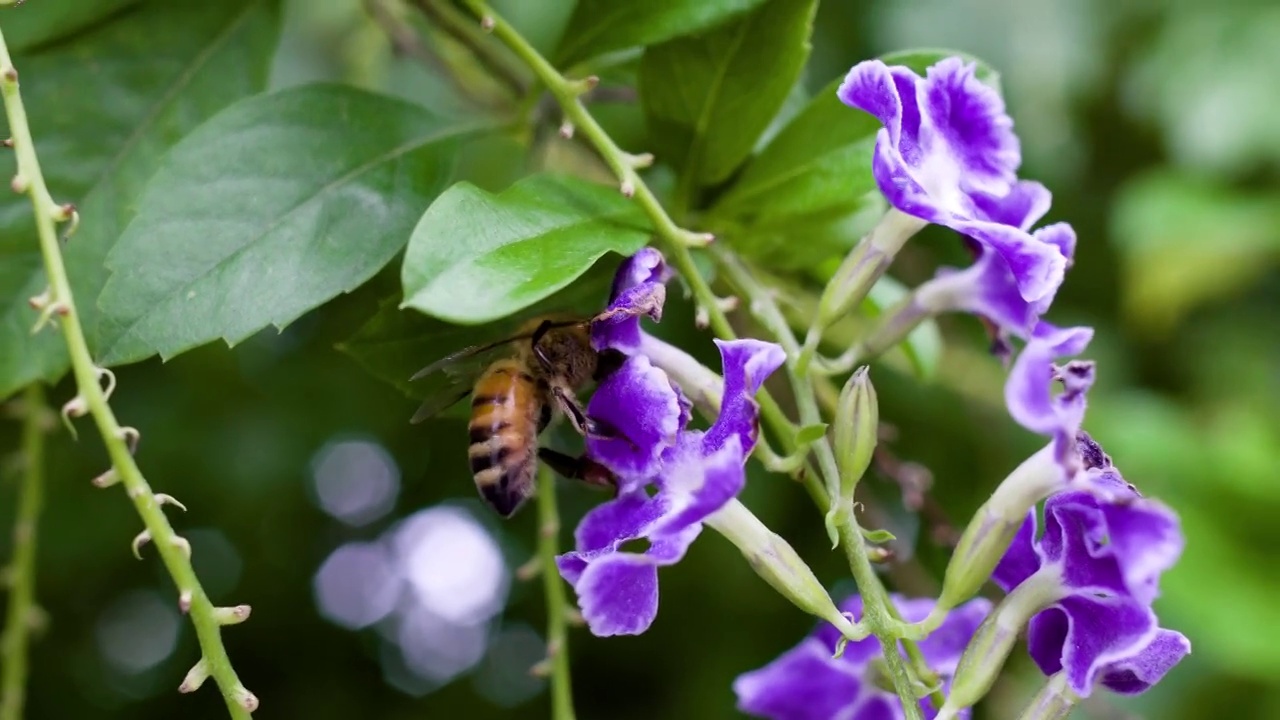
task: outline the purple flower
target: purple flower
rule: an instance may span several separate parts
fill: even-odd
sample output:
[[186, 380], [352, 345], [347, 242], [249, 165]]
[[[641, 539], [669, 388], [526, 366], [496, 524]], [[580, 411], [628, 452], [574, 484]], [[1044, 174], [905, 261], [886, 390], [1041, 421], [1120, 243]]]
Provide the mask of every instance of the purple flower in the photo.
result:
[[993, 574], [993, 580], [1008, 593], [1033, 577], [1056, 588], [1057, 600], [1031, 619], [1027, 633], [1029, 652], [1047, 676], [1063, 670], [1073, 692], [1086, 698], [1098, 683], [1116, 692], [1136, 694], [1150, 687], [1190, 651], [1189, 641], [1181, 634], [1160, 628], [1150, 604], [1157, 598], [1159, 576], [1176, 562], [1184, 544], [1177, 516], [1162, 504], [1141, 497], [1110, 464], [1088, 469], [1086, 490], [1057, 493], [1044, 503], [1045, 531], [1036, 539], [1036, 513], [1032, 509], [1015, 540]]
[[[934, 279], [921, 285], [917, 292], [920, 303], [934, 312], [954, 310], [966, 311], [987, 318], [998, 330], [997, 345], [1003, 345], [1003, 336], [1009, 334], [1026, 339], [1051, 304], [1058, 288], [1052, 285], [1045, 294], [1032, 302], [1024, 299], [1018, 287], [1017, 280], [1000, 254], [987, 249], [980, 243], [975, 243], [976, 260], [968, 269], [941, 268]], [[973, 196], [983, 218], [1027, 231], [1049, 210], [1050, 192], [1037, 182], [1018, 181], [1007, 195], [998, 197], [977, 193]], [[1056, 223], [1036, 230], [1029, 235], [1031, 241], [1056, 248], [1070, 264], [1074, 254], [1076, 238], [1073, 228], [1064, 223]]]
[[[1067, 474], [1068, 481], [1080, 469], [1077, 442], [1086, 407], [1086, 395], [1094, 380], [1095, 366], [1090, 361], [1072, 361], [1060, 366], [1055, 364], [1056, 359], [1081, 354], [1092, 338], [1093, 330], [1087, 327], [1060, 328], [1043, 321], [1037, 324], [1028, 341], [1014, 363], [1005, 387], [1006, 403], [1010, 413], [1017, 422], [1030, 430], [1053, 438], [1056, 458]], [[1051, 389], [1054, 380], [1062, 381], [1063, 391], [1055, 396]]]
[[640, 315], [647, 315], [656, 321], [660, 320], [665, 296], [665, 284], [672, 276], [660, 251], [646, 246], [625, 260], [616, 272], [606, 313], [613, 310], [613, 314], [592, 324], [592, 341], [597, 349], [613, 348], [632, 356], [638, 351], [641, 339]]
[[948, 227], [974, 239], [1005, 260], [1023, 300], [1035, 301], [1052, 294], [1062, 281], [1067, 259], [1055, 244], [1031, 237], [1021, 225], [1002, 222], [988, 212], [991, 198], [1005, 198], [1015, 187], [1016, 171], [1021, 162], [1020, 147], [999, 93], [975, 78], [975, 66], [955, 57], [944, 59], [928, 69], [924, 79], [902, 65], [890, 67], [877, 60], [862, 62], [851, 69], [837, 92], [842, 102], [875, 116], [884, 127], [878, 132], [872, 168], [879, 188], [894, 207], [908, 215]]
[[[872, 662], [882, 656], [881, 646], [875, 637], [848, 644], [840, 658], [833, 657], [839, 634], [825, 623], [813, 634], [766, 666], [738, 677], [733, 684], [740, 710], [753, 716], [778, 720], [893, 720], [905, 717], [895, 693], [883, 689], [873, 676]], [[967, 643], [991, 608], [990, 601], [978, 598], [952, 611], [942, 625], [919, 645], [931, 668], [945, 678], [952, 674]], [[893, 594], [890, 599], [908, 622], [919, 621], [928, 615], [934, 604], [933, 600], [920, 598], [908, 599]], [[842, 603], [841, 610], [861, 615], [861, 597], [855, 596]], [[931, 716], [927, 703], [921, 703], [926, 713]]]
[[[689, 408], [666, 375], [641, 355], [633, 356], [596, 391], [587, 408], [588, 416], [608, 420], [620, 437], [587, 437], [588, 454], [619, 476], [619, 496], [591, 510], [575, 531], [576, 549], [556, 559], [562, 576], [574, 586], [583, 615], [591, 631], [598, 636], [642, 633], [654, 621], [658, 604], [657, 568], [678, 562], [702, 529], [702, 522], [738, 495], [745, 482], [744, 464], [756, 441], [757, 406], [754, 396], [763, 382], [786, 358], [777, 344], [754, 340], [716, 341], [722, 355], [725, 393], [718, 419], [706, 432], [686, 429]], [[619, 551], [626, 542], [645, 539], [649, 547], [641, 553]], [[645, 487], [656, 483], [657, 492], [650, 496]]]

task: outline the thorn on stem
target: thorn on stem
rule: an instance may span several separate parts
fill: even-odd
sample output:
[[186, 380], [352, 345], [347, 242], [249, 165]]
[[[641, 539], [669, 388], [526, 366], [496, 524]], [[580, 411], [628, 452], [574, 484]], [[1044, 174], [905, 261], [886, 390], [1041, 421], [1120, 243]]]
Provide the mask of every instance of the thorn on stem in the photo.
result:
[[131, 544], [131, 548], [135, 558], [141, 560], [141, 547], [152, 540], [151, 532], [147, 529], [145, 529], [136, 535]]
[[637, 170], [650, 167], [656, 159], [652, 153], [642, 153], [640, 154], [625, 154], [624, 158], [629, 166]]
[[56, 207], [52, 214], [52, 219], [56, 222], [64, 222], [71, 219], [76, 212], [76, 206], [72, 203], [65, 203]]
[[628, 199], [633, 197], [635, 193], [635, 185], [629, 178], [622, 181], [620, 187], [620, 191], [623, 196]]
[[104, 377], [107, 379], [106, 385], [103, 389], [104, 400], [109, 400], [116, 387], [116, 376], [112, 371], [104, 367], [95, 367], [94, 370], [100, 383]]
[[184, 590], [180, 592], [178, 604], [181, 614], [186, 615], [189, 613], [193, 600], [193, 593], [189, 590]]
[[210, 676], [210, 672], [207, 661], [202, 657], [188, 672], [178, 689], [179, 693], [190, 693], [199, 689], [208, 678]]
[[64, 243], [68, 241], [78, 228], [80, 221], [80, 215], [69, 203], [68, 206], [73, 208], [70, 214], [69, 223], [61, 239]]
[[78, 440], [78, 433], [71, 419], [84, 416], [88, 411], [87, 403], [82, 396], [78, 395], [63, 405], [61, 411], [61, 418], [74, 440]]
[[570, 139], [574, 136], [575, 127], [571, 121], [565, 119], [560, 126], [558, 133], [561, 138]]
[[548, 678], [552, 673], [552, 662], [548, 659], [543, 659], [529, 668], [529, 675], [536, 678]]
[[496, 21], [494, 17], [490, 15], [484, 15], [480, 21], [481, 30], [487, 33], [493, 31], [496, 26]]
[[2, 143], [5, 148], [10, 148], [10, 149], [14, 147], [14, 143], [12, 138], [6, 138]]
[[192, 552], [191, 546], [188, 540], [180, 536], [175, 535], [171, 542], [177, 548], [184, 553], [185, 557], [189, 560], [191, 558]]
[[232, 695], [236, 703], [251, 714], [259, 708], [259, 700], [253, 693], [249, 691], [242, 685], [237, 685], [232, 691]]
[[154, 494], [154, 499], [158, 507], [159, 506], [163, 506], [167, 504], [175, 506], [184, 512], [188, 512], [185, 505], [178, 501], [172, 496], [164, 493]]
[[114, 468], [110, 468], [91, 480], [91, 484], [96, 487], [102, 489], [110, 487], [118, 483], [119, 478]]
[[50, 289], [46, 287], [44, 291], [38, 295], [32, 297], [28, 299], [28, 304], [34, 309], [38, 311], [43, 310], [47, 307], [51, 299], [51, 293]]
[[552, 523], [545, 523], [539, 527], [539, 536], [542, 538], [553, 538], [557, 536], [559, 532], [559, 527], [558, 523], [550, 522]]
[[17, 70], [11, 64], [0, 71], [0, 73], [4, 80], [12, 83], [16, 83], [19, 76]]
[[251, 616], [251, 606], [243, 604], [232, 607], [218, 607], [214, 609], [214, 618], [217, 623], [222, 626], [239, 624], [244, 622]]
[[22, 194], [28, 191], [30, 185], [28, 180], [21, 173], [17, 173], [11, 180], [11, 188], [14, 193], [18, 194]]
[[568, 624], [573, 627], [582, 627], [586, 625], [585, 618], [579, 609], [572, 607], [567, 607], [565, 610], [565, 617]]
[[131, 455], [136, 454], [137, 447], [140, 440], [140, 434], [137, 429], [129, 426], [119, 427], [116, 436], [125, 442]]
[[537, 577], [540, 573], [542, 568], [539, 556], [535, 556], [517, 568], [515, 575], [517, 579], [521, 581], [529, 581]]

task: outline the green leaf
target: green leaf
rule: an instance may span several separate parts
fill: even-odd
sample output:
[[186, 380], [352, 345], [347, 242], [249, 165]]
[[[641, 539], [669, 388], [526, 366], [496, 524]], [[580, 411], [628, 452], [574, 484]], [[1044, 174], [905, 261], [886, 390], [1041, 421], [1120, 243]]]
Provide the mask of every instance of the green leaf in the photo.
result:
[[11, 53], [20, 53], [25, 49], [66, 37], [81, 31], [132, 5], [137, 5], [140, 0], [76, 0], [72, 2], [30, 2], [16, 8], [4, 8], [4, 34]]
[[409, 310], [401, 309], [401, 298], [397, 296], [384, 301], [376, 314], [338, 347], [374, 376], [389, 383], [411, 397], [422, 398], [440, 387], [440, 375], [410, 383], [409, 378], [421, 368], [460, 348], [494, 341], [512, 335], [521, 324], [534, 317], [555, 313], [567, 313], [587, 317], [605, 308], [616, 263], [601, 261], [580, 278], [559, 292], [502, 320], [483, 325], [456, 325]]
[[525, 178], [497, 196], [464, 182], [449, 189], [428, 209], [412, 232], [401, 275], [406, 307], [411, 307], [438, 318], [464, 324], [483, 323], [510, 315], [569, 285], [609, 251], [629, 255], [645, 245], [649, 234], [647, 221], [637, 206], [612, 188], [567, 176], [537, 175]]
[[[106, 276], [102, 261], [133, 214], [136, 197], [163, 154], [187, 132], [231, 102], [264, 89], [278, 33], [276, 2], [179, 0], [157, 0], [123, 13], [70, 39], [15, 58], [22, 80], [22, 90], [47, 185], [57, 200], [75, 202], [83, 220], [64, 252], [80, 315], [91, 345], [96, 337], [96, 300]], [[63, 337], [49, 330], [32, 337], [29, 331], [36, 317], [25, 302], [48, 285], [37, 249], [29, 200], [11, 196], [0, 201], [0, 348], [0, 398], [36, 379], [57, 380], [69, 367]], [[0, 157], [0, 175], [12, 173], [12, 152]]]
[[645, 0], [641, 2], [614, 0], [579, 0], [571, 17], [556, 54], [560, 65], [565, 66], [606, 53], [631, 47], [655, 44], [683, 35], [705, 30], [758, 6], [764, 0]]
[[[922, 380], [932, 379], [936, 372], [943, 350], [943, 343], [941, 333], [935, 321], [931, 319], [923, 322], [914, 330], [894, 349], [903, 355], [911, 371]], [[894, 307], [910, 293], [909, 289], [891, 277], [885, 275], [874, 286], [862, 305], [862, 313], [873, 318]]]
[[103, 316], [99, 356], [109, 364], [137, 361], [158, 352], [164, 359], [217, 338], [236, 344], [269, 324], [281, 328], [304, 313], [370, 278], [403, 247], [418, 216], [449, 183], [460, 136], [475, 132], [475, 125], [460, 125], [404, 101], [340, 85], [318, 84], [253, 97], [229, 107], [174, 146], [140, 198], [138, 214], [106, 260], [112, 273], [99, 301]]
[[1151, 336], [1168, 335], [1191, 309], [1210, 301], [1238, 294], [1280, 262], [1280, 208], [1272, 194], [1236, 192], [1198, 175], [1164, 169], [1129, 181], [1117, 193], [1111, 233], [1121, 257], [1123, 306], [1128, 323], [1136, 330]]
[[825, 436], [827, 427], [826, 423], [818, 423], [802, 427], [796, 432], [795, 439], [796, 444], [802, 446], [810, 444]]
[[651, 143], [660, 159], [680, 169], [685, 182], [709, 185], [723, 181], [745, 160], [786, 99], [801, 72], [810, 49], [809, 40], [817, 0], [770, 0], [748, 15], [701, 35], [678, 39], [646, 49], [638, 74], [640, 98], [650, 127]]
[[843, 206], [852, 209], [846, 214], [830, 218], [821, 213], [798, 217], [782, 222], [760, 222], [743, 227], [733, 223], [713, 222], [708, 227], [714, 232], [725, 237], [735, 250], [759, 263], [776, 270], [794, 271], [812, 269], [834, 258], [843, 257], [880, 221], [888, 204], [876, 188], [859, 196], [853, 196], [842, 201]]

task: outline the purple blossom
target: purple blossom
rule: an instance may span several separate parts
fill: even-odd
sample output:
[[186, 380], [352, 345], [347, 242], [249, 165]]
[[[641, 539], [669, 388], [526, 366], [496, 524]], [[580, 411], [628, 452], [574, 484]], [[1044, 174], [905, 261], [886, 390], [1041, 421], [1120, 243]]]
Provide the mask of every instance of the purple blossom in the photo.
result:
[[1003, 259], [1023, 299], [1032, 303], [1052, 294], [1061, 283], [1067, 262], [1057, 244], [1032, 237], [1021, 224], [1001, 222], [990, 212], [991, 199], [1007, 197], [1015, 187], [1017, 169], [1021, 161], [1020, 146], [1000, 94], [975, 78], [975, 66], [952, 56], [930, 67], [923, 79], [904, 66], [888, 66], [876, 59], [853, 66], [838, 91], [839, 98], [846, 104], [874, 115], [883, 125], [877, 136], [872, 169], [880, 190], [894, 207], [906, 214], [953, 229], [976, 240]]
[[[976, 261], [967, 269], [941, 268], [934, 279], [921, 285], [917, 292], [921, 303], [935, 312], [954, 310], [966, 311], [986, 318], [996, 327], [998, 344], [1002, 346], [1005, 334], [1026, 339], [1040, 318], [1049, 308], [1056, 294], [1057, 286], [1051, 286], [1045, 294], [1032, 302], [1024, 299], [1018, 287], [1017, 280], [1000, 254], [987, 249], [980, 243], [975, 243]], [[1049, 191], [1040, 184], [1029, 181], [1018, 181], [1007, 195], [997, 197], [975, 192], [973, 198], [983, 218], [1028, 231], [1048, 210], [1051, 198]], [[1054, 247], [1070, 263], [1073, 257], [1076, 243], [1075, 231], [1066, 223], [1055, 223], [1029, 233], [1030, 241]]]
[[[833, 657], [839, 634], [825, 623], [810, 636], [766, 666], [738, 677], [733, 684], [740, 710], [753, 716], [778, 720], [894, 720], [905, 717], [899, 700], [893, 692], [883, 689], [873, 676], [872, 662], [882, 656], [881, 646], [875, 637], [848, 644], [840, 658]], [[952, 674], [966, 645], [991, 608], [990, 601], [979, 598], [954, 609], [941, 626], [919, 645], [930, 667], [946, 679]], [[891, 600], [907, 622], [916, 622], [927, 616], [934, 605], [934, 600], [891, 595]], [[841, 610], [861, 615], [861, 597], [855, 596], [842, 603]], [[928, 704], [921, 702], [927, 716], [933, 716]]]
[[638, 351], [642, 335], [640, 323], [642, 314], [659, 321], [665, 297], [665, 284], [672, 274], [659, 250], [646, 247], [624, 260], [615, 274], [607, 310], [617, 314], [592, 324], [592, 340], [597, 349], [612, 348], [633, 356]]
[[1036, 512], [1032, 509], [1010, 548], [993, 573], [993, 580], [1008, 593], [1031, 578], [1049, 579], [1057, 588], [1057, 600], [1030, 620], [1027, 633], [1029, 652], [1047, 676], [1063, 670], [1073, 692], [1086, 698], [1098, 683], [1116, 692], [1134, 694], [1147, 690], [1190, 651], [1189, 641], [1179, 633], [1160, 628], [1151, 606], [1158, 594], [1159, 576], [1176, 562], [1184, 545], [1177, 516], [1162, 504], [1141, 497], [1109, 464], [1088, 469], [1085, 490], [1056, 493], [1045, 502], [1045, 531], [1037, 538]]
[[[1027, 343], [1013, 364], [1005, 388], [1006, 404], [1010, 413], [1018, 423], [1037, 433], [1050, 436], [1054, 442], [1056, 459], [1070, 478], [1080, 469], [1077, 442], [1086, 409], [1086, 395], [1094, 380], [1095, 371], [1094, 364], [1088, 361], [1072, 361], [1062, 365], [1055, 364], [1056, 359], [1077, 355], [1085, 349], [1092, 338], [1093, 330], [1087, 327], [1061, 328], [1042, 321], [1036, 325]], [[1055, 396], [1051, 388], [1055, 380], [1062, 382], [1063, 391]]]
[[[701, 531], [703, 521], [737, 496], [745, 482], [744, 462], [755, 444], [758, 406], [753, 398], [764, 381], [786, 358], [779, 345], [755, 340], [716, 341], [722, 355], [725, 391], [719, 418], [706, 432], [686, 429], [689, 408], [665, 374], [641, 355], [630, 357], [620, 370], [599, 386], [586, 411], [593, 418], [607, 418], [621, 437], [587, 437], [588, 454], [619, 476], [619, 496], [590, 511], [575, 531], [576, 549], [556, 559], [562, 576], [574, 586], [583, 615], [591, 631], [598, 636], [642, 633], [656, 617], [658, 602], [657, 568], [678, 562]], [[620, 551], [625, 543], [642, 539], [648, 541], [648, 548], [640, 553]], [[657, 492], [650, 496], [645, 486], [655, 483]]]

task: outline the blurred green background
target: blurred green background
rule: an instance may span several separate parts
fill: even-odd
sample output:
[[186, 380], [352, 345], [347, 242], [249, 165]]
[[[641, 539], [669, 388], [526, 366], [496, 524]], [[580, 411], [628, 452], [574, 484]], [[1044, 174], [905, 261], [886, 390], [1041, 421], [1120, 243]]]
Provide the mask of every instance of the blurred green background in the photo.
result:
[[[1023, 175], [1047, 183], [1056, 199], [1048, 221], [1069, 221], [1080, 234], [1077, 261], [1049, 318], [1097, 327], [1090, 354], [1101, 364], [1086, 426], [1105, 446], [1129, 480], [1180, 511], [1189, 543], [1182, 562], [1164, 578], [1161, 620], [1192, 638], [1193, 654], [1153, 691], [1134, 700], [1094, 696], [1076, 718], [1280, 717], [1280, 625], [1273, 624], [1280, 503], [1280, 280], [1280, 91], [1280, 5], [1254, 2], [938, 0], [825, 1], [819, 12], [805, 85], [816, 91], [860, 59], [906, 47], [948, 46], [982, 57], [999, 70], [1025, 153]], [[542, 590], [511, 575], [534, 551], [534, 513], [499, 523], [477, 502], [463, 461], [461, 420], [408, 425], [414, 404], [337, 350], [396, 286], [393, 271], [278, 333], [268, 330], [234, 350], [212, 345], [165, 364], [155, 360], [121, 370], [116, 413], [144, 432], [140, 464], [157, 490], [173, 494], [191, 509], [173, 520], [193, 546], [195, 567], [216, 603], [253, 605], [253, 619], [224, 633], [236, 669], [263, 703], [257, 717], [545, 718], [545, 687], [526, 672], [542, 656]], [[87, 482], [107, 465], [86, 421], [79, 444], [60, 431], [51, 438], [47, 506], [40, 533], [38, 596], [50, 623], [33, 648], [29, 718], [219, 718], [226, 713], [211, 686], [188, 698], [173, 691], [199, 653], [189, 624], [178, 615], [172, 585], [151, 552], [139, 563], [127, 551], [140, 523], [120, 491], [97, 491]], [[571, 638], [575, 698], [583, 719], [736, 718], [729, 683], [797, 642], [812, 624], [759, 581], [728, 543], [708, 532], [680, 565], [661, 572], [662, 608], [653, 630], [637, 638], [596, 639], [577, 629]], [[949, 341], [938, 379], [924, 386], [887, 368], [876, 372], [884, 419], [898, 427], [893, 452], [932, 471], [935, 495], [954, 522], [963, 522], [994, 485], [1041, 441], [1010, 423], [1003, 409], [1000, 366], [988, 356], [977, 321], [956, 317], [942, 323]], [[465, 112], [449, 85], [393, 50], [357, 0], [291, 0], [273, 76], [275, 87], [335, 78], [415, 99], [443, 112]], [[829, 551], [819, 518], [802, 491], [777, 477], [754, 476], [743, 499], [774, 529], [789, 540], [837, 592], [849, 592], [840, 555]], [[555, 45], [572, 3], [508, 0], [494, 3], [543, 49]], [[464, 173], [482, 186], [501, 188], [527, 169], [513, 147], [500, 143], [469, 155]], [[930, 593], [946, 556], [925, 533], [892, 578], [907, 593]], [[1021, 659], [978, 713], [981, 718], [1012, 718], [1041, 678]], [[597, 108], [624, 148], [639, 151], [643, 120], [626, 98]], [[928, 233], [904, 260], [899, 277], [918, 281], [940, 260], [959, 261]], [[674, 297], [661, 332], [706, 355], [710, 343], [692, 327], [692, 309]], [[892, 481], [877, 477], [867, 484], [902, 537], [916, 526], [897, 511]], [[565, 484], [562, 511], [568, 525], [600, 497]], [[0, 524], [8, 525], [15, 483], [0, 483]], [[0, 424], [0, 452], [16, 449], [17, 427]], [[74, 393], [65, 381], [50, 393], [59, 404]], [[544, 151], [562, 155], [574, 146], [552, 142]], [[0, 534], [0, 558], [9, 556], [8, 532]]]

